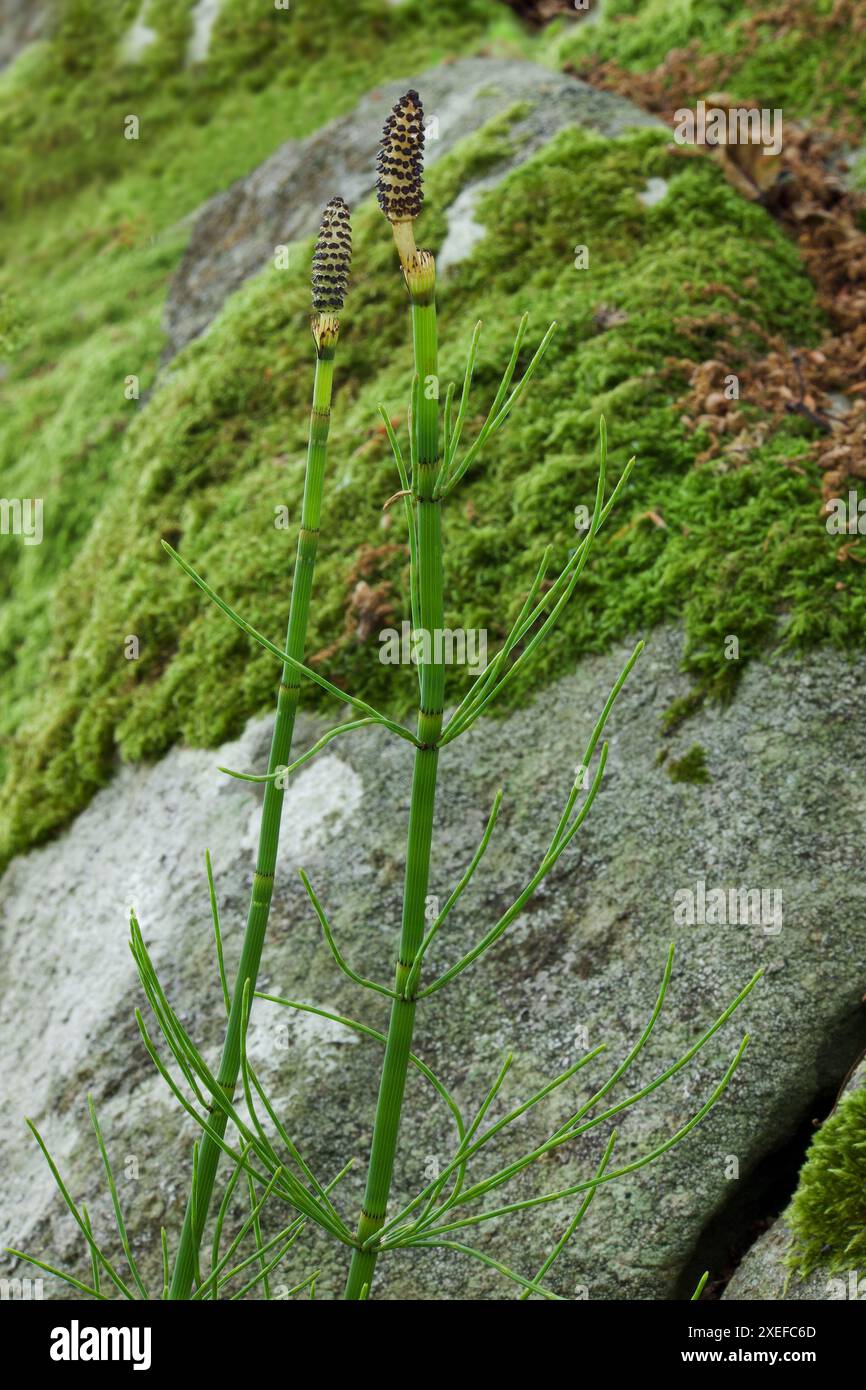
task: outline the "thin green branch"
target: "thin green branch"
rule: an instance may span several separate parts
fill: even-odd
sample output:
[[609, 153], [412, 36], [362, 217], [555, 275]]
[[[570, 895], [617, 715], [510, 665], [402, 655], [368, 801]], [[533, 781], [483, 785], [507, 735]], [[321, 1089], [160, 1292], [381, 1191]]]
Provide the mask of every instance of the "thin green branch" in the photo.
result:
[[[466, 416], [472, 379], [474, 371], [482, 322], [478, 321], [474, 328], [468, 353], [456, 423], [452, 431], [446, 408], [446, 426], [442, 461], [434, 489], [434, 496], [439, 496], [458, 449]], [[524, 315], [524, 332], [527, 319]]]
[[73, 1276], [27, 1253], [11, 1247], [6, 1247], [6, 1253], [16, 1258], [24, 1261], [47, 1273], [60, 1279], [78, 1291], [102, 1301], [109, 1301], [106, 1295], [101, 1292], [96, 1288], [87, 1285]]
[[259, 1259], [263, 1292], [265, 1300], [270, 1301], [271, 1296], [266, 1255], [264, 1254], [260, 1219], [256, 1206], [257, 1197], [255, 1186], [252, 1179], [248, 1176], [248, 1192], [251, 1210], [254, 1214], [253, 1227], [253, 1235], [257, 1254]]
[[316, 743], [297, 759], [287, 766], [278, 767], [269, 773], [261, 774], [253, 774], [238, 772], [223, 766], [218, 767], [219, 771], [235, 779], [256, 783], [272, 782], [280, 778], [286, 779], [318, 753], [335, 738], [344, 733], [373, 725], [378, 722], [370, 717], [358, 720], [346, 722], [333, 728], [324, 734]]
[[[224, 1288], [241, 1272], [270, 1252], [274, 1247], [283, 1242], [280, 1254], [276, 1260], [269, 1263], [265, 1272], [260, 1270], [257, 1276], [240, 1293], [244, 1292], [262, 1279], [263, 1273], [270, 1273], [296, 1241], [301, 1233], [305, 1223], [304, 1217], [299, 1217], [226, 1272], [225, 1267], [251, 1227], [252, 1213], [246, 1220], [229, 1248], [209, 1277], [209, 1282], [216, 1274], [219, 1288]], [[326, 1197], [336, 1187], [352, 1166], [353, 1160], [349, 1161], [324, 1190]], [[262, 1211], [265, 1199], [257, 1205], [257, 1216]], [[200, 1289], [193, 1297], [201, 1299], [204, 1291]], [[272, 1179], [272, 1183], [276, 1181], [276, 1173]]]
[[[212, 1243], [210, 1273], [204, 1287], [198, 1290], [198, 1297], [205, 1297], [207, 1286], [211, 1285], [211, 1297], [216, 1298], [218, 1290], [218, 1268], [220, 1264], [220, 1248], [224, 1226], [231, 1200], [242, 1171], [239, 1165], [234, 1168], [226, 1185], [217, 1213]], [[243, 1146], [242, 1152], [245, 1157], [249, 1146]]]
[[205, 855], [209, 894], [214, 932], [219, 975], [226, 1014], [230, 1014], [230, 997], [225, 968], [219, 912], [210, 853], [208, 849]]
[[[245, 1042], [249, 1013], [249, 981], [244, 990], [244, 1025], [242, 1036], [241, 1069], [247, 1107], [261, 1137], [266, 1144], [275, 1164], [279, 1164], [279, 1160], [259, 1121], [252, 1093], [254, 1086], [280, 1138], [291, 1158], [312, 1188], [314, 1199], [322, 1203], [342, 1240], [351, 1242], [351, 1235], [328, 1196], [327, 1189], [321, 1184], [277, 1117], [276, 1112], [258, 1078], [249, 1064]], [[351, 1159], [344, 1172], [353, 1165]]]
[[441, 1240], [425, 1240], [414, 1243], [414, 1248], [444, 1248], [473, 1257], [501, 1274], [513, 1282], [523, 1287], [527, 1294], [534, 1292], [546, 1299], [554, 1301], [563, 1301], [560, 1296], [521, 1276], [502, 1263], [474, 1248], [458, 1242]]
[[[575, 1137], [600, 1123], [605, 1122], [646, 1097], [685, 1067], [731, 1017], [763, 976], [763, 968], [760, 968], [723, 1012], [682, 1057], [665, 1069], [652, 1081], [624, 1100], [593, 1119], [591, 1123], [579, 1129], [575, 1128], [579, 1121], [594, 1108], [598, 1101], [610, 1088], [643, 1045], [657, 1016], [655, 1010], [647, 1030], [634, 1051], [606, 1086], [582, 1106], [578, 1112], [558, 1130], [554, 1138]], [[668, 959], [672, 959], [672, 949]], [[661, 1006], [657, 1002], [656, 1011]]]
[[[543, 1144], [461, 1195], [460, 1205], [500, 1185], [556, 1148], [614, 1117], [651, 1093], [689, 1062], [727, 1021], [756, 985], [763, 972], [758, 971], [734, 1000], [676, 1063], [666, 1069], [650, 1083], [622, 1102], [595, 1117], [578, 1129], [575, 1124], [586, 1115], [620, 1078], [646, 1044], [662, 1006], [670, 977], [673, 955], [671, 948], [654, 1010], [640, 1039], [603, 1087]], [[389, 1221], [379, 1234], [385, 1245], [392, 1239], [397, 1245], [406, 1235], [418, 1233], [420, 1220], [408, 1228], [405, 1224], [409, 1215], [428, 1198], [438, 1183], [441, 1190], [444, 1179], [459, 1166], [460, 1159], [455, 1157], [440, 1176]], [[472, 1157], [499, 1132], [533, 1104], [603, 1050], [600, 1046], [528, 1102], [499, 1121], [475, 1141], [463, 1156], [464, 1162]], [[436, 1212], [437, 1219], [445, 1207]]]
[[447, 387], [443, 412], [443, 460], [448, 457], [451, 447], [451, 441], [453, 426], [453, 419], [452, 415], [455, 386], [454, 382], [450, 382]]
[[632, 1065], [649, 1040], [662, 1010], [670, 980], [674, 961], [675, 945], [671, 943], [668, 954], [662, 980], [654, 1007], [642, 1034], [621, 1063], [614, 1071], [606, 1082], [574, 1116], [556, 1131], [553, 1137], [555, 1138], [571, 1129], [576, 1121], [592, 1110], [595, 1106], [613, 1087]]
[[314, 670], [295, 658], [268, 639], [232, 609], [165, 540], [162, 545], [180, 567], [197, 585], [233, 622], [286, 666], [319, 686], [342, 703], [348, 703], [375, 722], [382, 725], [401, 738], [416, 745], [418, 741], [415, 735], [408, 729], [384, 715], [365, 702], [340, 689]]
[[[533, 1094], [529, 1098], [493, 1124], [488, 1130], [465, 1149], [462, 1142], [455, 1156], [448, 1164], [442, 1173], [382, 1227], [380, 1234], [383, 1241], [394, 1233], [397, 1227], [404, 1225], [408, 1217], [421, 1203], [426, 1201], [437, 1185], [441, 1187], [451, 1174], [462, 1167], [500, 1132], [544, 1100], [605, 1050], [604, 1045], [599, 1045]], [[420, 1217], [409, 1229], [416, 1231], [420, 1226]]]
[[[602, 748], [597, 771], [582, 807], [572, 821], [568, 824], [583, 779], [579, 775], [575, 780], [568, 799], [547, 851], [533, 877], [512, 905], [480, 942], [442, 975], [418, 994], [419, 1000], [435, 992], [464, 970], [496, 942], [533, 895], [538, 885], [556, 863], [583, 823], [600, 788], [607, 757], [607, 743]], [[617, 698], [644, 645], [639, 641], [614, 684], [585, 749], [581, 767], [587, 769]]]
[[[573, 1236], [583, 1219], [598, 1189], [594, 1187], [585, 1196], [574, 1216], [535, 1276], [535, 1282], [539, 1283], [547, 1274]], [[613, 1150], [616, 1138], [615, 1129], [610, 1135], [595, 1176], [599, 1176], [605, 1171]], [[527, 1288], [518, 1296], [521, 1301], [528, 1300], [531, 1291]]]
[[[364, 1036], [370, 1037], [384, 1044], [387, 1040], [387, 1035], [382, 1031], [317, 1006], [257, 991], [255, 996], [263, 1000], [300, 1011], [311, 1013], [336, 1023]], [[454, 1118], [458, 1133], [458, 1138], [462, 1139], [465, 1129], [461, 1110], [445, 1086], [434, 1073], [431, 1068], [414, 1054], [410, 1053], [409, 1061], [434, 1088], [443, 1100]]]
[[[462, 1151], [467, 1147], [482, 1122], [485, 1115], [502, 1086], [513, 1061], [513, 1054], [508, 1052], [497, 1076], [470, 1124], [458, 1148], [456, 1158], [459, 1159]], [[448, 1169], [437, 1181], [425, 1206], [415, 1224], [420, 1226], [430, 1214], [435, 1206], [450, 1174]], [[455, 1184], [450, 1195], [451, 1200], [462, 1185], [466, 1167], [465, 1162], [457, 1166]]]
[[529, 621], [531, 614], [536, 613], [549, 602], [548, 595], [536, 609], [532, 607], [547, 571], [553, 547], [547, 545], [544, 550], [538, 569], [516, 620], [503, 645], [492, 661], [476, 679], [450, 718], [443, 733], [442, 742], [447, 742], [459, 732], [465, 716], [469, 714], [492, 686], [505, 661], [524, 632], [524, 624]]
[[[199, 1178], [200, 1141], [196, 1139], [193, 1143], [192, 1154], [192, 1170], [189, 1203], [190, 1210], [195, 1221], [198, 1213], [200, 1185]], [[198, 1245], [192, 1252], [192, 1264], [193, 1284], [196, 1288], [201, 1287], [203, 1282], [200, 1265], [200, 1249]]]
[[466, 969], [498, 940], [511, 924], [534, 893], [538, 885], [552, 868], [586, 817], [598, 792], [603, 778], [607, 755], [607, 744], [603, 744], [597, 772], [584, 802], [567, 833], [560, 841], [554, 850], [545, 856], [529, 883], [507, 911], [476, 945], [434, 981], [418, 993], [417, 998], [421, 1000], [435, 993]]
[[[465, 1153], [499, 1092], [513, 1063], [513, 1054], [508, 1052], [498, 1074], [484, 1098], [468, 1128], [457, 1155], [458, 1158]], [[446, 1206], [450, 1206], [461, 1190], [465, 1176], [467, 1160], [459, 1164], [453, 1189], [446, 1201]]]
[[566, 845], [573, 834], [573, 829], [567, 829], [569, 819], [599, 739], [604, 729], [614, 704], [645, 645], [643, 641], [639, 641], [626, 662], [609, 693], [602, 711], [594, 727], [584, 752], [582, 760], [570, 794], [547, 851], [548, 855], [554, 854], [564, 840]]
[[497, 820], [503, 797], [503, 790], [499, 789], [496, 794], [491, 812], [482, 838], [469, 865], [424, 939], [415, 958], [404, 988], [404, 996], [411, 999], [415, 991], [424, 957], [432, 942], [474, 874], [485, 852]]
[[279, 1259], [273, 1263], [277, 1263], [297, 1241], [305, 1224], [303, 1218], [299, 1218], [258, 1247], [221, 1276], [219, 1280], [219, 1288], [224, 1289], [240, 1274], [258, 1261], [260, 1267], [256, 1277], [248, 1287], [262, 1279], [263, 1275], [270, 1272], [272, 1263], [268, 1263], [263, 1268], [261, 1264], [262, 1254], [266, 1258], [275, 1247], [280, 1246]]
[[[418, 542], [414, 495], [411, 488], [411, 482], [405, 466], [403, 455], [389, 417], [383, 404], [378, 407], [396, 464], [400, 481], [407, 531], [410, 561], [410, 609], [412, 629], [417, 630], [419, 624], [420, 600], [418, 589]], [[417, 677], [420, 688], [421, 669], [416, 666]]]
[[[91, 1272], [93, 1287], [98, 1293], [101, 1288], [101, 1280], [99, 1264], [92, 1250], [90, 1250]], [[92, 1236], [92, 1227], [86, 1205], [82, 1201], [81, 1208], [82, 1217], [86, 1225], [88, 1231]]]
[[[161, 989], [139, 927], [133, 915], [133, 932], [136, 946], [135, 955], [158, 1024], [169, 1049], [187, 1078], [192, 1070], [201, 1081], [215, 1103], [266, 1166], [276, 1159], [266, 1139], [259, 1138], [245, 1126], [225, 1089], [212, 1074], [173, 1011]], [[196, 1088], [198, 1102], [212, 1111], [212, 1106], [207, 1103]], [[191, 1107], [184, 1106], [202, 1124], [201, 1119]], [[285, 1179], [290, 1183], [297, 1182], [288, 1172]], [[298, 1189], [305, 1197], [309, 1197], [302, 1187]], [[210, 1132], [210, 1126], [202, 1125], [206, 1133]], [[157, 1062], [162, 1074], [167, 1075], [161, 1065]], [[178, 1089], [171, 1083], [176, 1095]]]
[[510, 362], [499, 390], [484, 425], [460, 464], [450, 470], [440, 494], [443, 498], [451, 494], [470, 467], [488, 439], [499, 430], [526, 389], [539, 364], [556, 329], [556, 322], [550, 325], [518, 384], [513, 390], [507, 400], [503, 400], [512, 378], [528, 317], [523, 315]]
[[[746, 1035], [718, 1085], [699, 1111], [669, 1139], [630, 1164], [557, 1191], [515, 1202], [431, 1229], [430, 1237], [437, 1238], [452, 1231], [482, 1224], [516, 1212], [528, 1210], [572, 1196], [637, 1171], [653, 1162], [680, 1142], [699, 1124], [725, 1091], [740, 1062], [749, 1040]], [[479, 1194], [479, 1189], [471, 1189], [459, 1198], [456, 1205], [461, 1207]]]
[[[484, 692], [479, 691], [469, 711], [464, 715], [458, 728], [453, 729], [453, 719], [449, 726], [451, 738], [466, 730], [486, 707], [498, 696], [513, 677], [531, 657], [556, 623], [576, 588], [592, 550], [604, 510], [604, 494], [606, 477], [607, 445], [606, 423], [602, 415], [599, 422], [599, 465], [595, 503], [588, 533], [578, 550], [577, 560], [552, 609], [511, 666], [494, 683], [485, 685]], [[551, 601], [551, 593], [545, 596], [544, 607]], [[442, 742], [450, 741], [445, 732]], [[525, 619], [523, 625], [525, 631], [529, 621]], [[484, 672], [478, 679], [484, 681]]]
[[[190, 1061], [190, 1052], [182, 1029], [175, 1030], [172, 1010], [165, 996], [145, 944], [135, 913], [130, 913], [130, 947], [144, 992], [153, 1013], [183, 1075], [199, 1104], [206, 1107], [207, 1102], [198, 1085]], [[175, 1047], [169, 1040], [177, 1030], [178, 1036]]]
[[249, 997], [250, 983], [246, 981], [244, 987], [241, 1035], [240, 1072], [246, 1108], [261, 1145], [260, 1153], [265, 1156], [273, 1171], [281, 1167], [280, 1160], [260, 1121], [253, 1097], [247, 1050], [247, 1035], [249, 1023]]
[[[88, 1095], [87, 1104], [98, 1145], [109, 1188], [117, 1228], [124, 1254], [135, 1284], [143, 1300], [149, 1300], [149, 1294], [140, 1275], [137, 1264], [133, 1256], [110, 1162], [92, 1097]], [[85, 1215], [85, 1220], [89, 1231], [89, 1221]]]
[[[25, 1117], [25, 1122], [36, 1140], [64, 1202], [83, 1234], [93, 1258], [97, 1260], [118, 1290], [129, 1300], [134, 1300], [134, 1294], [118, 1273], [91, 1234], [89, 1222], [84, 1220], [69, 1192], [55, 1163], [33, 1120]], [[25, 1256], [32, 1263], [36, 1263], [30, 1257]], [[52, 1269], [51, 1273], [60, 1273]], [[73, 1282], [68, 1277], [67, 1282]]]
[[[224, 1287], [245, 1269], [271, 1251], [274, 1247], [283, 1242], [279, 1254], [245, 1286], [231, 1297], [234, 1299], [240, 1297], [274, 1269], [297, 1240], [304, 1226], [304, 1218], [299, 1218], [267, 1241], [221, 1277], [219, 1281], [220, 1287]], [[353, 1165], [351, 1159], [327, 1186], [325, 1192], [326, 1196], [336, 1187]], [[228, 1261], [222, 1260], [222, 1268]], [[299, 1287], [305, 1287], [308, 1281]]]
[[[444, 746], [465, 731], [502, 687], [497, 680], [507, 657], [515, 647], [538, 622], [551, 604], [556, 604], [543, 628], [536, 636], [543, 638], [553, 625], [573, 592], [587, 560], [592, 543], [629, 480], [635, 461], [632, 457], [627, 464], [611, 495], [597, 519], [597, 525], [587, 533], [551, 587], [531, 611], [527, 611], [527, 604], [538, 590], [550, 547], [545, 552], [541, 570], [506, 642], [488, 666], [477, 678], [449, 720], [440, 740], [440, 746]], [[516, 661], [502, 680], [510, 679], [517, 666]], [[525, 648], [520, 660], [531, 653]]]
[[[252, 1149], [268, 1171], [280, 1171], [295, 1207], [345, 1243], [351, 1242], [351, 1235], [327, 1202], [323, 1210], [316, 1195], [309, 1192], [290, 1171], [283, 1167], [259, 1120], [252, 1096], [246, 1052], [246, 1036], [249, 1007], [249, 980], [244, 985], [242, 1000], [242, 1017], [240, 1066], [246, 1103], [255, 1129], [255, 1134], [243, 1123], [231, 1100], [217, 1079], [213, 1077], [174, 1015], [172, 1015], [173, 1030], [171, 1036], [165, 1034], [168, 1045], [172, 1048], [172, 1037], [182, 1041], [195, 1065], [198, 1074], [215, 1102]], [[294, 1146], [290, 1146], [290, 1151], [304, 1174], [310, 1178], [319, 1193], [323, 1189], [315, 1181]], [[248, 1176], [251, 1170], [245, 1166]], [[258, 1088], [263, 1098], [265, 1093]]]
[[[291, 1297], [309, 1287], [313, 1288], [322, 1270], [316, 1270], [303, 1281], [289, 1290], [286, 1297]], [[232, 1302], [240, 1299], [261, 1280], [263, 1274], [259, 1274], [236, 1293], [232, 1295]], [[267, 1267], [265, 1273], [271, 1272], [280, 1262], [291, 1245], [287, 1244], [285, 1248]]]
[[360, 986], [394, 999], [398, 998], [397, 991], [359, 975], [349, 966], [341, 954], [337, 946], [322, 906], [310, 883], [305, 871], [301, 869], [299, 874], [316, 913], [328, 946], [340, 970], [355, 983]]
[[[234, 1269], [229, 1275], [223, 1275], [223, 1270], [252, 1228], [261, 1211], [277, 1185], [282, 1170], [278, 1168], [267, 1182], [262, 1199], [253, 1206], [223, 1256], [213, 1264], [207, 1280], [199, 1282], [192, 1299], [196, 1301], [204, 1301], [208, 1296], [209, 1291], [212, 1298], [217, 1298], [218, 1289], [226, 1284], [236, 1274]], [[303, 1218], [299, 1218], [291, 1225], [300, 1228], [303, 1224]], [[250, 1262], [255, 1261], [259, 1255], [258, 1248], [249, 1258]], [[240, 1172], [240, 1168], [236, 1168], [232, 1177]], [[252, 1181], [248, 1173], [248, 1181]]]
[[410, 488], [413, 489], [417, 473], [418, 453], [416, 427], [420, 397], [420, 377], [417, 371], [413, 375], [410, 398], [410, 406], [407, 415], [407, 425], [409, 441], [410, 461]]
[[[244, 1172], [251, 1173], [261, 1186], [267, 1186], [270, 1179], [253, 1166], [243, 1152], [239, 1153], [207, 1119], [199, 1114], [183, 1094], [162, 1061], [149, 1035], [140, 1011], [136, 1009], [135, 1016], [145, 1047], [155, 1066], [180, 1105], [220, 1150], [243, 1168]], [[286, 1186], [276, 1185], [274, 1191], [280, 1198], [302, 1215], [310, 1217], [321, 1225], [325, 1225], [319, 1209], [310, 1210], [311, 1203], [304, 1203], [300, 1195], [308, 1196], [297, 1182]], [[241, 1126], [242, 1136], [254, 1150], [258, 1142], [245, 1126]], [[287, 1183], [291, 1176], [283, 1170], [280, 1175]], [[325, 1227], [335, 1234], [329, 1225]]]
[[254, 1069], [249, 1067], [250, 1080], [265, 1107], [282, 1143], [293, 1160], [301, 1170], [314, 1190], [317, 1197], [329, 1211], [346, 1237], [350, 1234], [329, 1197], [330, 1191], [354, 1165], [354, 1158], [350, 1159], [335, 1179], [328, 1185], [321, 1184], [280, 1121], [272, 1104], [262, 1086]]
[[[647, 1085], [624, 1100], [593, 1117], [585, 1124], [579, 1126], [576, 1122], [589, 1112], [598, 1101], [594, 1096], [566, 1124], [562, 1126], [545, 1142], [527, 1154], [477, 1184], [462, 1196], [461, 1202], [482, 1196], [494, 1188], [500, 1186], [552, 1151], [605, 1123], [651, 1094], [685, 1066], [697, 1054], [732, 1015], [761, 977], [760, 970], [712, 1025], [684, 1055]], [[609, 1082], [601, 1091], [606, 1092], [613, 1083]], [[617, 1073], [622, 1074], [622, 1066]]]
[[[479, 452], [490, 432], [492, 424], [502, 405], [514, 374], [519, 354], [528, 324], [529, 315], [525, 313], [520, 319], [513, 344], [510, 358], [483, 426], [467, 454], [468, 462], [464, 459], [463, 473]], [[437, 490], [437, 495], [445, 496], [455, 483], [455, 473], [456, 443], [451, 452], [441, 490]], [[470, 349], [470, 358], [473, 371], [477, 349], [477, 342], [481, 327], [481, 322], [476, 324]], [[467, 403], [471, 381], [468, 361], [467, 371], [464, 377], [464, 396]], [[465, 418], [465, 405], [463, 412]]]

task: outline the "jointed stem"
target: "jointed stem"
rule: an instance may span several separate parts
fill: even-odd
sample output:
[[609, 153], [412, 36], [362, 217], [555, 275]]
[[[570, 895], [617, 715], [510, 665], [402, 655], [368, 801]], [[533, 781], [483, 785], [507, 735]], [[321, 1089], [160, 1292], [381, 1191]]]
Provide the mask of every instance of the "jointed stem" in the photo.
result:
[[[425, 908], [428, 885], [438, 762], [438, 740], [443, 725], [444, 671], [439, 642], [426, 643], [432, 659], [422, 665], [417, 735], [410, 808], [401, 937], [395, 984], [398, 996], [392, 1005], [363, 1205], [358, 1228], [359, 1244], [369, 1240], [385, 1223], [415, 1018], [415, 997], [404, 997], [405, 985], [425, 935]], [[439, 429], [436, 321], [431, 257], [420, 282], [407, 274], [412, 302], [413, 336], [418, 387], [415, 419], [416, 465], [412, 481], [417, 506], [418, 594], [421, 628], [433, 637], [444, 625], [441, 506], [433, 495], [439, 468]], [[367, 1296], [376, 1265], [377, 1250], [370, 1248], [354, 1251], [344, 1297], [355, 1301]]]
[[[271, 904], [283, 802], [283, 778], [272, 778], [265, 785], [257, 860], [247, 920], [217, 1080], [229, 1098], [233, 1097], [241, 1065], [241, 1047], [244, 1024], [244, 991], [248, 981], [249, 997], [254, 993]], [[311, 593], [317, 551], [330, 414], [336, 333], [318, 351], [314, 385], [304, 494], [285, 650], [297, 661], [303, 660]], [[214, 1136], [204, 1134], [197, 1164], [196, 1200], [188, 1204], [169, 1293], [170, 1299], [189, 1299], [192, 1290], [196, 1258], [208, 1212], [221, 1150]], [[286, 663], [282, 672], [268, 767], [269, 774], [289, 763], [300, 688], [300, 674]], [[210, 1122], [221, 1138], [226, 1132], [227, 1112], [215, 1107]]]

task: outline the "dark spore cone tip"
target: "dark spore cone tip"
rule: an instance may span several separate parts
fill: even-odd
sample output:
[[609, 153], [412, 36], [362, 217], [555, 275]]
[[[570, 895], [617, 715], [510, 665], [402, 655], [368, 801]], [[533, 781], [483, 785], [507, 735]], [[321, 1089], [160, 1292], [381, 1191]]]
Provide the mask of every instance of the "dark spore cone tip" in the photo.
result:
[[329, 201], [324, 210], [321, 226], [312, 261], [312, 300], [314, 309], [317, 313], [334, 314], [342, 309], [347, 288], [352, 249], [350, 216], [348, 206], [340, 196]]
[[413, 219], [419, 214], [423, 200], [422, 184], [424, 136], [422, 102], [417, 92], [411, 89], [395, 105], [384, 126], [378, 161], [377, 194], [380, 207], [388, 219], [393, 222]]

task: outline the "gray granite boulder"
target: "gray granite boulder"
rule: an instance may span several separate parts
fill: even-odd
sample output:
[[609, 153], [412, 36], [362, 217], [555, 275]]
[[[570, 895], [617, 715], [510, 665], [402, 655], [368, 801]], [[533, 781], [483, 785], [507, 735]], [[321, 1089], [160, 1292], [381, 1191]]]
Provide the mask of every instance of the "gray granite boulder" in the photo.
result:
[[[729, 708], [709, 708], [669, 740], [667, 764], [659, 762], [659, 715], [685, 690], [679, 631], [655, 631], [613, 713], [606, 781], [581, 832], [541, 890], [490, 954], [420, 1009], [415, 1047], [469, 1111], [479, 1103], [508, 1049], [516, 1056], [501, 1103], [510, 1107], [591, 1047], [604, 1042], [607, 1053], [504, 1138], [478, 1172], [522, 1151], [574, 1110], [638, 1038], [653, 1005], [669, 942], [678, 946], [666, 1011], [619, 1099], [648, 1082], [695, 1040], [760, 966], [767, 972], [733, 1021], [669, 1084], [618, 1117], [617, 1162], [631, 1162], [680, 1127], [712, 1092], [746, 1030], [752, 1041], [726, 1096], [696, 1131], [655, 1165], [604, 1188], [550, 1282], [564, 1297], [655, 1299], [681, 1295], [705, 1228], [762, 1159], [797, 1129], [816, 1092], [840, 1081], [858, 1050], [866, 952], [865, 891], [850, 869], [863, 859], [866, 818], [866, 659], [823, 652], [749, 667]], [[222, 1022], [203, 862], [206, 847], [213, 855], [230, 969], [238, 956], [257, 828], [258, 788], [221, 777], [216, 766], [261, 767], [270, 723], [260, 718], [235, 743], [211, 752], [176, 749], [153, 767], [126, 767], [57, 841], [13, 862], [0, 884], [3, 978], [0, 1024], [6, 1083], [1, 1206], [3, 1241], [88, 1273], [79, 1239], [22, 1120], [31, 1114], [100, 1233], [111, 1232], [111, 1216], [84, 1102], [93, 1093], [117, 1170], [134, 1245], [150, 1278], [158, 1283], [160, 1225], [174, 1246], [181, 1217], [194, 1126], [178, 1114], [143, 1050], [131, 1015], [141, 996], [126, 943], [128, 909], [135, 906], [166, 990], [208, 1058], [216, 1060]], [[347, 961], [374, 979], [389, 980], [399, 918], [411, 758], [409, 746], [367, 728], [335, 742], [298, 773], [286, 798], [279, 873], [261, 980], [263, 989], [383, 1026], [388, 1006], [338, 973], [296, 875], [302, 864], [324, 903]], [[547, 846], [590, 729], [628, 649], [592, 658], [506, 720], [487, 720], [443, 752], [431, 892], [442, 900], [471, 857], [498, 786], [506, 788], [502, 814], [481, 869], [430, 954], [428, 979], [473, 944], [517, 895]], [[380, 1047], [319, 1018], [257, 1002], [250, 1049], [284, 1122], [319, 1173], [330, 1176], [352, 1155], [359, 1163], [340, 1189], [347, 1218], [357, 1211], [381, 1058]], [[447, 1251], [399, 1253], [382, 1262], [377, 1297], [423, 1299], [513, 1296], [497, 1274]], [[417, 1189], [454, 1149], [447, 1115], [423, 1081], [411, 1079], [394, 1190], [398, 1199]], [[524, 1273], [536, 1269], [573, 1207], [568, 1201], [477, 1230], [476, 1243]], [[688, 896], [741, 886], [778, 895], [763, 922], [686, 920]], [[550, 1157], [535, 1176], [515, 1183], [514, 1196], [561, 1188], [594, 1168], [607, 1132], [605, 1126]], [[339, 1296], [346, 1254], [309, 1236], [291, 1273], [322, 1269], [319, 1297]], [[666, 767], [700, 742], [710, 780], [695, 785], [673, 781]], [[304, 717], [295, 746], [307, 747], [325, 725]], [[64, 1288], [46, 1279], [45, 1296], [64, 1297]]]
[[[205, 330], [231, 292], [273, 258], [276, 248], [316, 232], [324, 205], [337, 191], [352, 206], [373, 191], [376, 153], [384, 120], [397, 97], [413, 85], [422, 92], [428, 124], [427, 165], [492, 118], [524, 101], [531, 108], [512, 130], [515, 155], [483, 183], [488, 188], [565, 127], [573, 124], [613, 136], [633, 126], [659, 125], [657, 120], [617, 95], [595, 89], [576, 79], [521, 60], [466, 58], [383, 85], [365, 97], [352, 112], [333, 121], [305, 139], [286, 142], [258, 168], [206, 203], [195, 220], [188, 248], [176, 274], [166, 303], [165, 324], [171, 354]], [[441, 248], [440, 270], [453, 263], [467, 239], [460, 222], [468, 221], [481, 186], [464, 191], [455, 210], [453, 240]]]

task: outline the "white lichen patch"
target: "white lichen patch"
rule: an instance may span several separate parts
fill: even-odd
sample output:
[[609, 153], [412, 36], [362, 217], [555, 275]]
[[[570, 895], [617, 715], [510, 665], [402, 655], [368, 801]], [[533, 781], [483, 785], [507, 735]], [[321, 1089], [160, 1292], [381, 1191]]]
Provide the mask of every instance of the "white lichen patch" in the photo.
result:
[[437, 256], [437, 266], [440, 272], [444, 272], [466, 260], [485, 233], [485, 228], [475, 217], [476, 208], [483, 192], [499, 179], [478, 181], [464, 188], [447, 211], [447, 231]]
[[141, 7], [133, 23], [121, 43], [121, 56], [126, 62], [134, 63], [138, 61], [158, 37], [156, 30], [149, 26], [146, 21], [150, 0], [143, 0]]
[[[339, 835], [348, 825], [361, 800], [362, 785], [360, 779], [350, 766], [335, 755], [325, 754], [293, 775], [284, 797], [281, 838], [276, 872], [295, 875], [311, 851]], [[260, 809], [258, 803], [250, 806], [245, 838], [246, 847], [253, 853], [258, 842]]]
[[220, 10], [222, 0], [198, 0], [191, 13], [192, 29], [186, 53], [186, 61], [189, 65], [205, 62], [209, 52], [214, 26]]
[[664, 198], [668, 190], [668, 181], [660, 177], [650, 177], [647, 181], [645, 188], [637, 194], [639, 201], [646, 207], [653, 207]]

